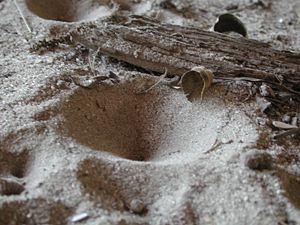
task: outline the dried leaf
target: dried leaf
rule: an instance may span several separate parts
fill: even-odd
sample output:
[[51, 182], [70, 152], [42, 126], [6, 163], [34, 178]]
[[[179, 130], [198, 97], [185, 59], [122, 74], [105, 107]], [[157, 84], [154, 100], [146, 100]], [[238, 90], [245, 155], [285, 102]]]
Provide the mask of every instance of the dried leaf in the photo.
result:
[[242, 22], [237, 17], [232, 14], [228, 13], [227, 13], [220, 15], [216, 23], [213, 28], [214, 31], [222, 33], [229, 32], [233, 32], [238, 33], [244, 36], [245, 37], [247, 37], [247, 32], [246, 28]]
[[195, 67], [193, 68], [189, 71], [183, 74], [183, 75], [181, 79], [181, 87], [186, 95], [189, 101], [194, 101], [198, 99], [202, 100], [204, 92], [210, 87], [213, 81], [214, 77], [213, 73], [209, 70], [203, 67], [199, 66], [200, 67]]
[[278, 121], [273, 121], [272, 124], [274, 127], [281, 129], [294, 129], [299, 127], [293, 125]]

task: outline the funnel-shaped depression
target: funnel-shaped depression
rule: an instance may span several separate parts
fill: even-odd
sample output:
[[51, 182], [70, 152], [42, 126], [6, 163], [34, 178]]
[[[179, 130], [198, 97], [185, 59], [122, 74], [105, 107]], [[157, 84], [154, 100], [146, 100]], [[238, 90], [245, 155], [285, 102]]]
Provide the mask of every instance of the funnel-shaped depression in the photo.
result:
[[183, 93], [173, 90], [168, 87], [159, 87], [145, 94], [136, 94], [132, 84], [128, 83], [117, 85], [113, 87], [103, 87], [91, 89], [80, 88], [72, 94], [67, 101], [61, 104], [60, 109], [64, 117], [63, 128], [65, 134], [71, 137], [79, 143], [87, 146], [95, 150], [106, 151], [127, 159], [143, 161], [146, 160], [160, 160], [166, 157], [173, 157], [183, 152], [187, 155], [191, 152], [204, 152], [213, 144], [216, 139], [218, 128], [222, 122], [225, 107], [215, 102], [204, 102], [200, 104], [192, 104], [185, 97]]

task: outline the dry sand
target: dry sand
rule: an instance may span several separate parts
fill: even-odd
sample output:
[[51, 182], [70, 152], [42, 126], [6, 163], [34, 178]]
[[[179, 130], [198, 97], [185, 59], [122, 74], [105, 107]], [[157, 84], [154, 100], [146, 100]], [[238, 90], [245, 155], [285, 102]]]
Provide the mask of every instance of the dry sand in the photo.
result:
[[[265, 150], [258, 149], [267, 141], [259, 135], [263, 130], [270, 131], [265, 124], [268, 120], [265, 114], [258, 113], [258, 107], [254, 101], [243, 102], [242, 86], [236, 85], [233, 92], [221, 85], [215, 85], [205, 94], [203, 102], [189, 102], [182, 92], [161, 84], [144, 94], [138, 94], [158, 79], [134, 67], [102, 55], [96, 58], [92, 71], [88, 59], [94, 56], [96, 52], [89, 52], [81, 46], [62, 46], [57, 50], [40, 55], [29, 50], [33, 43], [78, 25], [86, 20], [100, 19], [120, 9], [124, 14], [135, 13], [155, 17], [162, 21], [182, 25], [192, 25], [207, 29], [213, 25], [219, 13], [226, 12], [226, 8], [238, 1], [153, 1], [118, 0], [119, 8], [112, 6], [110, 1], [93, 1], [31, 0], [18, 2], [33, 33], [29, 33], [12, 1], [0, 1], [0, 125], [0, 225], [19, 224], [102, 224], [135, 225], [150, 224], [155, 225], [180, 224], [300, 224], [300, 145], [279, 146], [275, 143], [267, 146]], [[277, 48], [300, 50], [300, 2], [278, 0], [273, 2], [270, 10], [258, 5], [246, 8], [237, 14], [246, 24], [250, 38], [270, 42]], [[70, 76], [85, 84], [93, 81], [94, 77], [101, 75], [109, 76], [110, 71], [118, 75], [119, 80], [111, 79], [91, 89], [76, 86]], [[250, 5], [255, 1], [239, 1], [238, 8]], [[82, 216], [82, 221], [74, 222], [77, 215]], [[170, 6], [170, 2], [177, 7], [177, 11]]]

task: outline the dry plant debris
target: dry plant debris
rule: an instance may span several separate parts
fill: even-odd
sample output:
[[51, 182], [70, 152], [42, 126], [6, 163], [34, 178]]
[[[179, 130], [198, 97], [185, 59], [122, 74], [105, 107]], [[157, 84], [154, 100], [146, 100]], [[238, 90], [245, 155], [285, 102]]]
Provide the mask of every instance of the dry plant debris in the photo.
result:
[[289, 124], [279, 121], [273, 121], [272, 124], [274, 127], [281, 129], [293, 129], [298, 128], [297, 126]]
[[[190, 70], [194, 67], [202, 66], [211, 71], [219, 79], [223, 78], [235, 81], [242, 78], [251, 82], [268, 84], [268, 87], [261, 86], [262, 95], [266, 95], [273, 104], [282, 105], [287, 97], [299, 102], [300, 100], [300, 92], [298, 89], [300, 83], [299, 72], [299, 53], [280, 51], [273, 49], [267, 44], [243, 38], [232, 37], [217, 33], [205, 31], [199, 29], [175, 26], [170, 24], [162, 24], [155, 20], [150, 18], [139, 16], [133, 16], [127, 17], [115, 15], [104, 21], [84, 24], [64, 35], [48, 42], [42, 41], [33, 46], [32, 50], [37, 51], [41, 51], [45, 48], [52, 48], [62, 43], [66, 43], [81, 44], [88, 48], [138, 67], [151, 71], [162, 73], [167, 69], [169, 75], [176, 75], [181, 76]], [[217, 55], [212, 61], [211, 57], [212, 55]], [[267, 91], [271, 93], [264, 93]]]
[[213, 73], [209, 70], [204, 68], [205, 67], [194, 67], [189, 71], [183, 74], [180, 83], [181, 81], [181, 86], [183, 91], [186, 95], [189, 101], [194, 101], [198, 99], [200, 99], [200, 101], [202, 101], [204, 92], [211, 86], [213, 81], [214, 77]]

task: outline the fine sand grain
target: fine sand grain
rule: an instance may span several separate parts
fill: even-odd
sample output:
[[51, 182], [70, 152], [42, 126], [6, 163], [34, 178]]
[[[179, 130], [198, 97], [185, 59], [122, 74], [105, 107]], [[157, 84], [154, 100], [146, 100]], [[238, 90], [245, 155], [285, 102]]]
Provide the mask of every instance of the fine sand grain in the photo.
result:
[[[295, 1], [274, 1], [271, 8], [266, 8], [267, 1], [255, 4], [251, 1], [209, 1], [117, 0], [115, 5], [110, 1], [86, 1], [36, 0], [16, 1], [33, 33], [29, 33], [13, 1], [0, 1], [0, 225], [41, 224], [94, 224], [138, 225], [227, 224], [233, 225], [250, 224], [300, 224], [300, 182], [299, 145], [279, 145], [268, 141], [268, 135], [262, 136], [263, 132], [269, 131], [267, 115], [259, 112], [259, 107], [254, 100], [245, 101], [248, 93], [244, 83], [226, 85], [216, 84], [206, 91], [202, 101], [189, 102], [181, 90], [177, 90], [163, 84], [159, 84], [146, 93], [142, 93], [160, 79], [143, 70], [100, 54], [96, 57], [96, 53], [81, 46], [60, 45], [58, 49], [40, 54], [30, 51], [30, 47], [40, 40], [53, 38], [86, 21], [100, 20], [116, 12], [127, 15], [132, 13], [155, 17], [163, 22], [196, 26], [207, 30], [211, 27], [220, 13], [226, 12], [227, 7], [244, 9], [236, 13], [246, 24], [250, 38], [270, 42], [276, 48], [300, 51], [300, 4]], [[85, 85], [93, 83], [97, 76], [112, 77], [90, 88], [78, 86], [75, 81]]]

